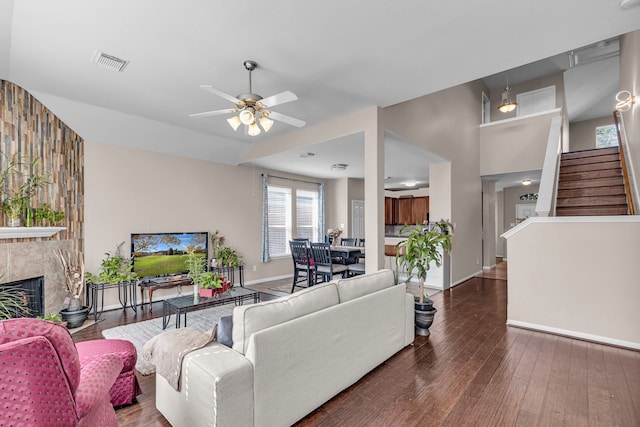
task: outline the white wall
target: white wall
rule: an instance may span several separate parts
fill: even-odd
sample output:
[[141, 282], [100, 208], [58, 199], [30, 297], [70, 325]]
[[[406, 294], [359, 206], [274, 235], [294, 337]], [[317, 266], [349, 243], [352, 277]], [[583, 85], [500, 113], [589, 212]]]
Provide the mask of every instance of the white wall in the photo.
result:
[[578, 222], [573, 218], [533, 218], [528, 225], [508, 238], [509, 251], [507, 323], [513, 325], [640, 349], [640, 311], [637, 306], [640, 299], [640, 264], [637, 259], [640, 249], [640, 216], [620, 216], [616, 217], [584, 217]]
[[[124, 242], [124, 255], [130, 255], [130, 234], [142, 232], [191, 232], [219, 230], [226, 239], [226, 244], [237, 250], [245, 264], [245, 282], [291, 275], [291, 257], [276, 259], [264, 265], [260, 260], [260, 242], [262, 215], [262, 170], [227, 165], [93, 142], [85, 142], [85, 262], [87, 271], [96, 273], [105, 252], [114, 251], [120, 242]], [[117, 304], [117, 292], [108, 289], [105, 305]], [[174, 293], [175, 289], [157, 292], [158, 297]], [[297, 177], [277, 172], [279, 176]], [[329, 191], [326, 198], [333, 197]]]
[[471, 82], [399, 104], [384, 109], [384, 123], [385, 129], [451, 162], [430, 166], [430, 219], [449, 218], [454, 225], [451, 271], [452, 283], [458, 283], [476, 274], [480, 269], [479, 261], [482, 257], [482, 230], [481, 183], [479, 167], [479, 127], [481, 116], [481, 96], [483, 85], [479, 82]]

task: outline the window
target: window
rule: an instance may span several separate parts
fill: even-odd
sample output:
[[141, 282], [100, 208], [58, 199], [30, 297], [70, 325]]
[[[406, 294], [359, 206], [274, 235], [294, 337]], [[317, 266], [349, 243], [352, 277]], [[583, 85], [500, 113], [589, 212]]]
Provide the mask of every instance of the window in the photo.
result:
[[279, 187], [268, 185], [268, 222], [269, 244], [269, 254], [272, 256], [281, 256], [285, 255], [289, 252], [288, 243], [291, 237], [292, 222], [291, 205], [291, 188]]
[[517, 93], [516, 100], [518, 105], [517, 108], [517, 116], [523, 116], [553, 110], [556, 106], [556, 90], [555, 85], [535, 90], [518, 94]]
[[613, 123], [612, 125], [600, 126], [596, 127], [595, 133], [596, 139], [596, 148], [604, 148], [618, 146], [619, 144], [616, 127]]
[[311, 241], [318, 241], [319, 217], [319, 192], [311, 190], [272, 185], [268, 185], [268, 218], [269, 256], [274, 257], [290, 255], [289, 241], [294, 237], [302, 237], [307, 238]]
[[319, 213], [318, 195], [318, 191], [296, 190], [296, 237], [307, 238], [311, 241], [318, 241], [317, 237]]

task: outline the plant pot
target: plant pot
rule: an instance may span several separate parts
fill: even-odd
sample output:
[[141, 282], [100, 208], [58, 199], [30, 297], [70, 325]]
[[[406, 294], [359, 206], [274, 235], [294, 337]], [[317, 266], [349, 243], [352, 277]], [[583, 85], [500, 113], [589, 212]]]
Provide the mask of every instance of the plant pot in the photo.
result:
[[7, 220], [7, 226], [10, 227], [20, 227], [21, 225], [21, 218], [19, 217], [8, 217]]
[[65, 309], [61, 310], [59, 314], [62, 317], [63, 321], [67, 323], [67, 327], [70, 329], [82, 326], [88, 316], [89, 311], [89, 307], [84, 306], [77, 309]]
[[217, 289], [211, 288], [213, 289], [206, 289], [202, 288], [198, 290], [201, 297], [213, 297], [216, 292]]
[[425, 336], [430, 336], [429, 328], [432, 324], [434, 319], [435, 314], [437, 311], [435, 307], [433, 307], [433, 300], [427, 300], [420, 304], [419, 302], [415, 302], [414, 308], [415, 314], [415, 331], [416, 335]]

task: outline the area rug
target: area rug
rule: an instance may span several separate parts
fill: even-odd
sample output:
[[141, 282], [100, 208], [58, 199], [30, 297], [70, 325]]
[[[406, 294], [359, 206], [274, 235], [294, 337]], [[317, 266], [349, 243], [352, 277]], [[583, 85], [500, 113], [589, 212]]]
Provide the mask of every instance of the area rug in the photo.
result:
[[[136, 370], [142, 375], [149, 375], [155, 372], [155, 366], [142, 358], [144, 344], [153, 337], [164, 332], [175, 329], [175, 315], [172, 315], [169, 324], [165, 330], [162, 329], [162, 317], [160, 317], [145, 321], [116, 327], [102, 331], [103, 337], [113, 339], [124, 339], [132, 342], [136, 348], [138, 356], [136, 366]], [[227, 304], [202, 310], [187, 313], [187, 326], [209, 333], [217, 323], [219, 318], [231, 314], [235, 306], [232, 304]]]

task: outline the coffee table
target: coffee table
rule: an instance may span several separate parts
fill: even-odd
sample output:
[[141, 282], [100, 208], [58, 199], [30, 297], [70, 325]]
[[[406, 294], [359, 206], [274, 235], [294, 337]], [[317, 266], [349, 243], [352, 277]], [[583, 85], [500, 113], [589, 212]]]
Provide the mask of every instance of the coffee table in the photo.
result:
[[243, 301], [253, 299], [254, 304], [260, 301], [259, 292], [250, 289], [239, 287], [234, 287], [225, 293], [217, 295], [213, 297], [205, 297], [190, 295], [163, 300], [163, 331], [168, 325], [172, 314], [176, 314], [176, 329], [181, 328], [181, 319], [184, 315], [184, 326], [187, 327], [187, 312], [199, 310], [218, 305], [221, 305], [233, 302], [236, 305], [242, 305]]

